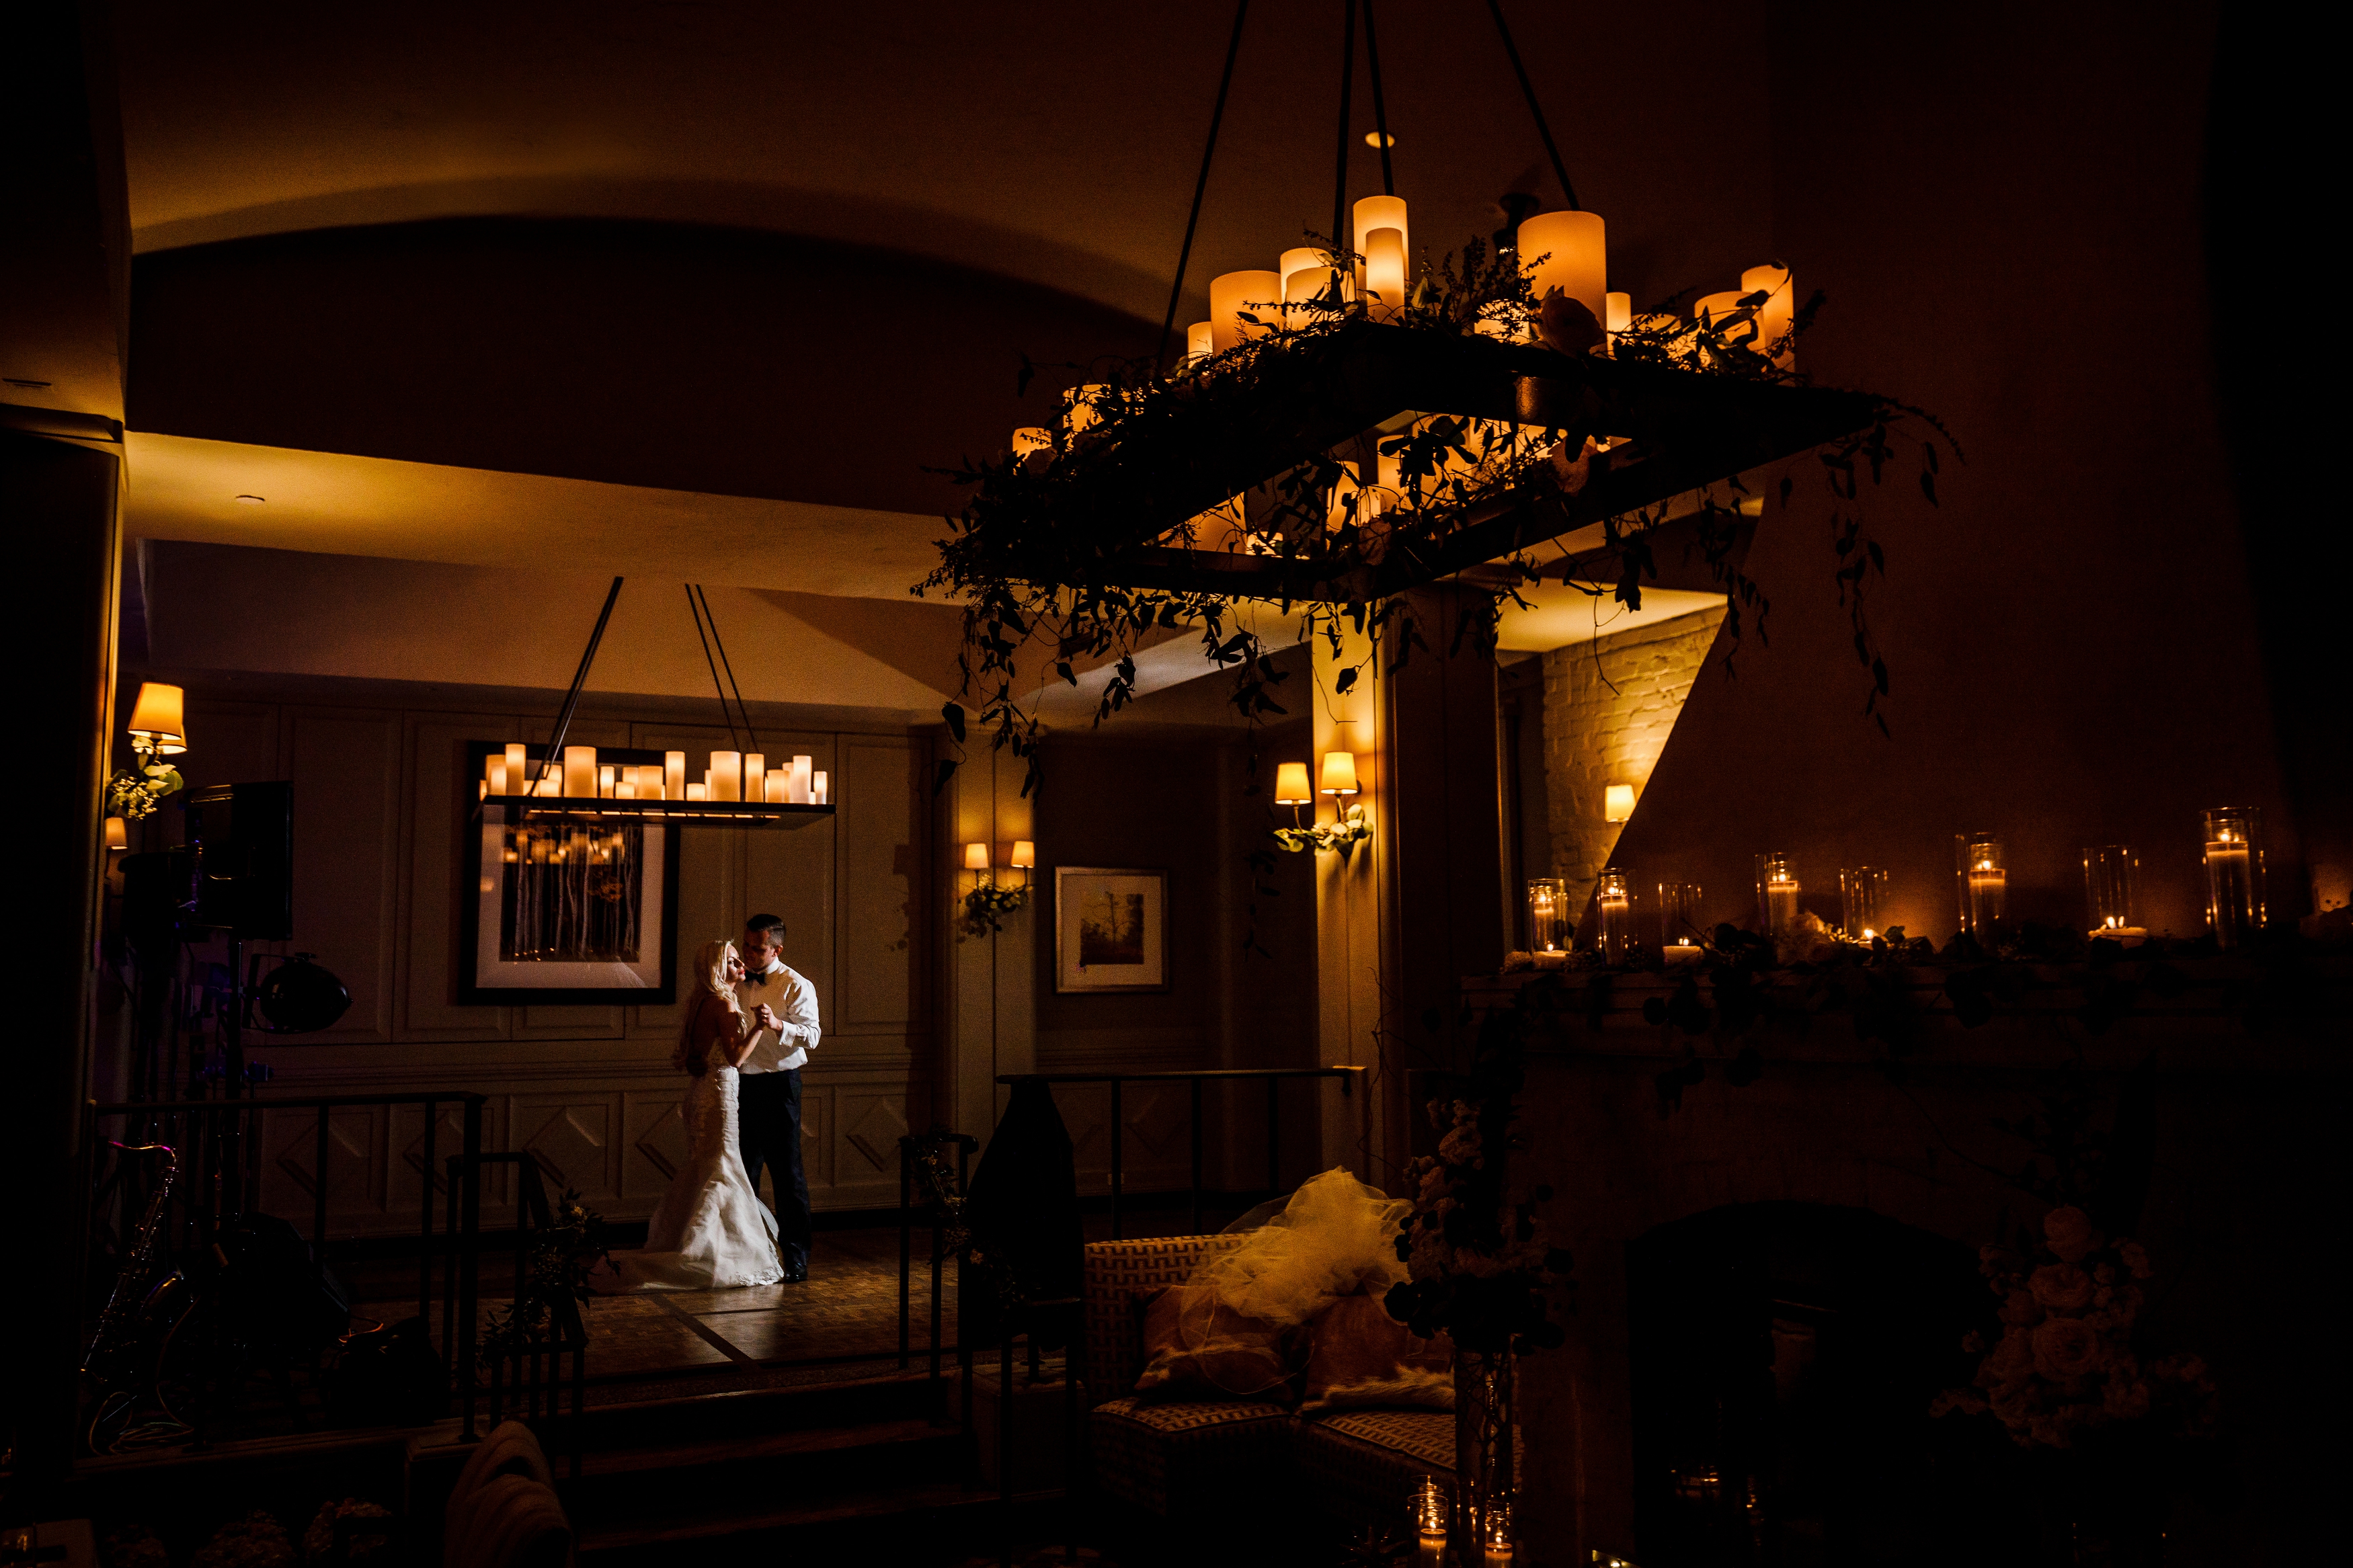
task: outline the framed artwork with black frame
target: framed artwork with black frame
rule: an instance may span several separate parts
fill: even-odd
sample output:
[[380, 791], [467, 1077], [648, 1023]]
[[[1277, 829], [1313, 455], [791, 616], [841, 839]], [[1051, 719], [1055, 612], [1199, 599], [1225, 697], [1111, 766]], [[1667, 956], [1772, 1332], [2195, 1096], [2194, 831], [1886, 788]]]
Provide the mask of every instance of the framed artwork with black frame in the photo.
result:
[[1168, 872], [1156, 869], [1059, 867], [1055, 868], [1056, 991], [1062, 994], [1103, 994], [1159, 992], [1169, 990]]
[[[483, 796], [480, 786], [489, 757], [505, 754], [504, 742], [469, 742], [465, 784], [458, 1001], [464, 1005], [667, 1005], [674, 1002], [679, 825], [533, 814], [527, 821], [501, 796]], [[599, 763], [661, 765], [664, 752], [599, 747]], [[546, 747], [532, 745], [526, 752], [534, 763], [545, 761]]]

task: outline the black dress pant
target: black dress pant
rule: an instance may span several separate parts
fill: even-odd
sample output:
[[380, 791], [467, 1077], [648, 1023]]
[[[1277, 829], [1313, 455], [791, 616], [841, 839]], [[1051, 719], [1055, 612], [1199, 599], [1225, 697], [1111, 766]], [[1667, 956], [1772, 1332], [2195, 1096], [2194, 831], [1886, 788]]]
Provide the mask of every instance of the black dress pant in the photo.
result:
[[739, 1139], [742, 1159], [755, 1191], [765, 1164], [774, 1164], [775, 1206], [783, 1260], [789, 1272], [801, 1273], [807, 1268], [811, 1233], [809, 1197], [802, 1154], [801, 1108], [801, 1070], [741, 1074], [739, 1080]]

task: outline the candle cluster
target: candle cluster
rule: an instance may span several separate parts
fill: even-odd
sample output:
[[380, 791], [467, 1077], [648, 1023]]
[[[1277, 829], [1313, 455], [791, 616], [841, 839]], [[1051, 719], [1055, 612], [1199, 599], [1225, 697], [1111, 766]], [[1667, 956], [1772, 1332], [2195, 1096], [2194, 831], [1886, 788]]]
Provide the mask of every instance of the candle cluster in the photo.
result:
[[595, 746], [565, 746], [560, 763], [533, 763], [524, 744], [509, 743], [502, 753], [487, 756], [478, 791], [482, 799], [498, 796], [539, 798], [831, 805], [828, 773], [813, 768], [810, 755], [794, 755], [786, 765], [771, 768], [764, 753], [714, 749], [698, 780], [686, 777], [687, 752], [666, 751], [662, 764], [600, 764]]

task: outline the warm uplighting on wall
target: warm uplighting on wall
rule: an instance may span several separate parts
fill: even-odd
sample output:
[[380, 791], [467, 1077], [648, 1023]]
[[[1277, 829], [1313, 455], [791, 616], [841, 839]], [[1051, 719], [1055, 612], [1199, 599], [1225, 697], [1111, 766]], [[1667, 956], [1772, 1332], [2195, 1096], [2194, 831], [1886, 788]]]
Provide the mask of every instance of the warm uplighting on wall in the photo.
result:
[[143, 759], [151, 760], [156, 756], [185, 753], [185, 692], [180, 686], [153, 682], [142, 683], [127, 730], [133, 739], [133, 750]]
[[1614, 784], [1605, 787], [1605, 820], [1611, 823], [1621, 823], [1630, 819], [1633, 812], [1634, 803], [1634, 790], [1632, 784]]

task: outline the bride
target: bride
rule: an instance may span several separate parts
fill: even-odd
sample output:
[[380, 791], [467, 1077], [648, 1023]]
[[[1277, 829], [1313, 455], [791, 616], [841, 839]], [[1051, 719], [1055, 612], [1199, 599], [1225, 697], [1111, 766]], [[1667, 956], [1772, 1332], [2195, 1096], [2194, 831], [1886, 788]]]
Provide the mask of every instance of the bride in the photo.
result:
[[737, 1114], [740, 1067], [763, 1027], [775, 1028], [777, 1022], [766, 1005], [746, 1016], [733, 992], [745, 969], [732, 942], [704, 943], [694, 963], [696, 984], [671, 1062], [692, 1079], [680, 1109], [691, 1142], [688, 1161], [676, 1174], [650, 1221], [643, 1250], [613, 1255], [623, 1289], [695, 1289], [765, 1285], [785, 1279], [775, 1215], [760, 1200], [740, 1157]]

